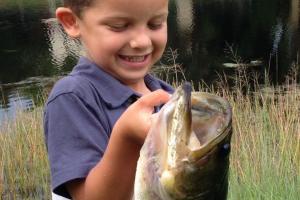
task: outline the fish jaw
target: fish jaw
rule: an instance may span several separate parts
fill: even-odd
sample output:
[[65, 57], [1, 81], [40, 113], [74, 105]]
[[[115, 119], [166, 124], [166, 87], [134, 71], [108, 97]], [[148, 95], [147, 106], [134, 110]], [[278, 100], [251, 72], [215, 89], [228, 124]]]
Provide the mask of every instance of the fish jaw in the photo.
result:
[[[136, 173], [134, 189], [134, 200], [172, 200], [168, 193], [173, 187], [172, 181], [173, 171], [168, 178], [167, 173], [172, 167], [176, 167], [178, 162], [181, 160], [181, 156], [185, 155], [184, 149], [186, 149], [186, 145], [188, 141], [188, 137], [191, 127], [191, 91], [192, 89], [190, 84], [185, 84], [176, 90], [169, 101], [161, 109], [146, 138], [143, 146], [140, 152]], [[186, 123], [182, 123], [182, 118], [186, 119]], [[172, 135], [169, 133], [175, 133]]]
[[168, 124], [167, 131], [167, 153], [166, 157], [167, 165], [165, 165], [165, 170], [169, 170], [177, 167], [179, 162], [183, 159], [188, 150], [187, 147], [189, 140], [190, 135], [192, 126], [191, 99], [191, 85], [186, 83], [176, 90], [170, 103], [170, 107], [167, 103], [165, 110], [171, 109], [169, 111], [165, 112], [167, 116], [164, 117], [170, 119]]
[[165, 105], [163, 113], [165, 113], [164, 118], [169, 119], [167, 124], [166, 131], [166, 136], [165, 138], [167, 142], [163, 145], [167, 145], [166, 150], [162, 156], [161, 162], [162, 166], [162, 172], [159, 180], [160, 184], [164, 187], [164, 190], [168, 193], [174, 192], [174, 186], [176, 183], [175, 177], [178, 166], [179, 166], [188, 153], [188, 145], [191, 132], [192, 124], [191, 101], [191, 94], [192, 88], [189, 83], [185, 83], [180, 87], [176, 90], [172, 98], [169, 103]]

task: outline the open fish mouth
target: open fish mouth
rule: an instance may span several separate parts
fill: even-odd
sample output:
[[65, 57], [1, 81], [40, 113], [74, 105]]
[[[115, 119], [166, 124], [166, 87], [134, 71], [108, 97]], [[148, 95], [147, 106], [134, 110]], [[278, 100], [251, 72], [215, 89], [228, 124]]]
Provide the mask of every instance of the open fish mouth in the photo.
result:
[[221, 200], [227, 198], [230, 141], [232, 132], [231, 120], [232, 116], [231, 108], [228, 102], [223, 98], [213, 94], [200, 92], [191, 92], [191, 85], [186, 83], [177, 89], [168, 103], [166, 103], [158, 114], [158, 118], [152, 126], [150, 131], [142, 148], [137, 168], [135, 184], [135, 192], [134, 196], [136, 200], [176, 200], [193, 199], [203, 200], [212, 199]]

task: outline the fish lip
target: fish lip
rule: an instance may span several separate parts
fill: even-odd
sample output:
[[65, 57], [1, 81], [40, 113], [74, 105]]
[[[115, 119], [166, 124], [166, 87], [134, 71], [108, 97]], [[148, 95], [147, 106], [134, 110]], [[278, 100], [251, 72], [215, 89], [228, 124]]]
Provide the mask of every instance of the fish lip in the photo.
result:
[[[231, 126], [227, 126], [222, 133], [217, 136], [206, 144], [198, 149], [190, 152], [187, 157], [187, 160], [190, 162], [196, 162], [199, 160], [200, 160], [211, 152], [217, 145], [222, 143], [222, 141], [225, 141], [227, 137], [231, 137], [232, 133], [232, 126], [230, 125]], [[225, 144], [227, 144], [226, 142]]]

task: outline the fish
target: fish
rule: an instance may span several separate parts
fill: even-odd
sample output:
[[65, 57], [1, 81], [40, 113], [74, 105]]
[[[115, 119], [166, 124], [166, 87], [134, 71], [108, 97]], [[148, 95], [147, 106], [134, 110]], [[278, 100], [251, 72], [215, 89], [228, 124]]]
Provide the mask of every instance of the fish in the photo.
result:
[[199, 92], [194, 92], [190, 83], [185, 83], [176, 89], [170, 99], [161, 109], [157, 114], [156, 120], [152, 124], [144, 143], [140, 151], [140, 156], [138, 160], [135, 177], [133, 200], [227, 200], [228, 187], [230, 144], [232, 133], [232, 109], [229, 103], [226, 99], [211, 93]]

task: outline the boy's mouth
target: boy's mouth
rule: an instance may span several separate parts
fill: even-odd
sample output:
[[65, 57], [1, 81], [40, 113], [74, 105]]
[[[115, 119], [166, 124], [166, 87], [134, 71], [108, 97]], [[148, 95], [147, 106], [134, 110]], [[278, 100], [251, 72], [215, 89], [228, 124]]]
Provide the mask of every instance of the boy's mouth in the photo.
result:
[[147, 55], [139, 56], [130, 56], [120, 55], [120, 58], [128, 62], [138, 63], [140, 62], [144, 62], [147, 58], [149, 55], [148, 53]]

